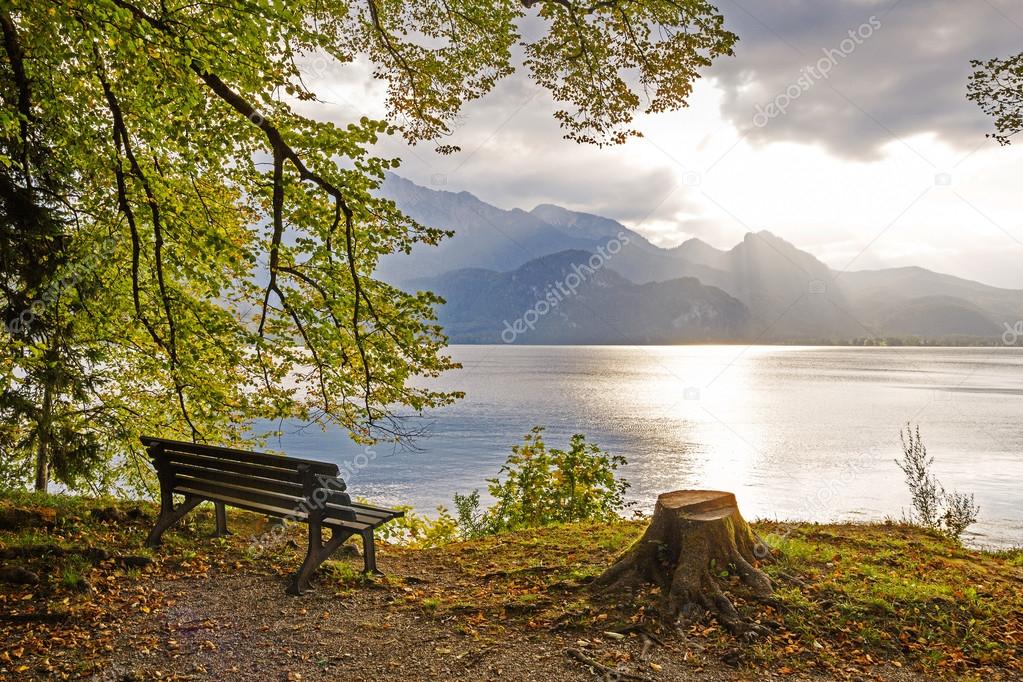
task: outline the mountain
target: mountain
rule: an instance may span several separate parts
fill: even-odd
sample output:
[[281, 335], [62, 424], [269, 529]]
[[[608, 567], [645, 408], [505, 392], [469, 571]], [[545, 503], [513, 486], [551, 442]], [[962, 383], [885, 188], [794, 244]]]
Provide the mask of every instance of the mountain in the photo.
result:
[[692, 238], [669, 250], [674, 256], [695, 264], [699, 264], [709, 268], [722, 269], [727, 266], [727, 252], [718, 249], [697, 238]]
[[[768, 342], [814, 342], [865, 337], [916, 336], [925, 339], [989, 340], [999, 338], [1006, 324], [1023, 318], [1023, 294], [915, 267], [867, 271], [836, 272], [810, 254], [768, 231], [749, 233], [729, 251], [693, 238], [671, 249], [662, 248], [610, 218], [541, 203], [530, 211], [498, 209], [468, 193], [431, 190], [390, 174], [381, 192], [420, 223], [453, 230], [456, 235], [435, 247], [417, 246], [410, 255], [399, 254], [383, 257], [376, 275], [405, 288], [434, 290], [448, 300], [439, 315], [453, 341], [494, 339], [504, 320], [517, 320], [557, 278], [568, 252], [576, 263], [582, 253], [604, 255], [600, 272], [568, 300], [521, 337], [531, 342], [651, 343], [717, 339]], [[586, 305], [629, 306], [629, 310], [593, 308], [587, 316]], [[703, 310], [707, 315], [686, 318], [686, 310]], [[691, 333], [679, 326], [691, 324]], [[600, 316], [615, 318], [602, 323]]]
[[508, 273], [479, 268], [460, 269], [437, 277], [410, 281], [411, 288], [433, 291], [449, 301], [439, 311], [439, 320], [452, 341], [458, 343], [606, 344], [662, 344], [739, 341], [749, 335], [750, 318], [745, 305], [719, 289], [703, 285], [693, 277], [636, 285], [608, 267], [595, 267], [592, 252], [569, 249], [533, 260]]
[[631, 281], [638, 283], [664, 281], [681, 277], [695, 277], [707, 283], [720, 279], [712, 267], [687, 259], [674, 251], [657, 247], [640, 235], [614, 220], [586, 213], [577, 212], [548, 204], [541, 204], [533, 209], [530, 213], [561, 233], [591, 239], [597, 247], [607, 244], [610, 239], [621, 241], [621, 251], [614, 255], [614, 269]]
[[382, 194], [396, 203], [402, 211], [422, 224], [454, 230], [455, 236], [444, 240], [436, 247], [418, 245], [410, 255], [394, 254], [384, 257], [378, 267], [377, 276], [399, 284], [413, 277], [432, 277], [458, 268], [473, 267], [503, 270], [517, 267], [534, 258], [569, 249], [589, 250], [595, 248], [599, 240], [583, 238], [559, 231], [527, 212], [518, 209], [504, 210], [483, 202], [468, 192], [437, 191], [422, 187], [394, 174], [388, 174], [381, 190]]
[[659, 249], [636, 232], [630, 230], [615, 220], [591, 214], [572, 211], [552, 204], [539, 204], [528, 213], [539, 220], [567, 234], [596, 242], [603, 241], [625, 234], [634, 245], [650, 252], [655, 252]]
[[844, 273], [841, 279], [857, 315], [882, 328], [892, 330], [894, 336], [909, 325], [919, 331], [905, 332], [923, 336], [962, 335], [983, 337], [1000, 336], [1006, 325], [1023, 318], [1023, 292], [998, 288], [916, 267]]
[[[760, 325], [762, 341], [807, 340], [834, 337], [847, 338], [865, 334], [864, 330], [852, 313], [844, 291], [831, 285], [832, 273], [828, 267], [809, 254], [767, 231], [747, 233], [742, 241], [729, 251], [711, 254], [711, 261], [718, 267], [700, 279], [706, 283], [721, 288], [745, 303], [753, 313]], [[696, 257], [698, 249], [691, 249], [689, 257]]]

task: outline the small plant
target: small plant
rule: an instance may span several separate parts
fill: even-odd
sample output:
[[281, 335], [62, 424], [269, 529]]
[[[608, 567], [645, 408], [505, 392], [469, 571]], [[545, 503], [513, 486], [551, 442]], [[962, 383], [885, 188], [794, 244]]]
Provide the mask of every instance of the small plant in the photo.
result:
[[491, 508], [482, 508], [479, 490], [454, 496], [454, 516], [443, 506], [437, 507], [437, 518], [416, 514], [410, 506], [398, 506], [405, 514], [376, 530], [377, 537], [384, 541], [420, 549], [441, 546], [457, 540], [471, 540], [506, 531], [577, 521], [617, 521], [627, 506], [623, 496], [630, 484], [616, 477], [616, 470], [627, 462], [624, 457], [610, 455], [578, 434], [571, 436], [569, 450], [548, 449], [543, 439], [543, 427], [534, 427], [521, 445], [516, 445], [500, 471], [506, 478], [488, 479], [488, 491], [497, 501]]
[[954, 491], [945, 495], [944, 500], [945, 509], [940, 521], [945, 534], [958, 541], [962, 534], [968, 527], [976, 522], [979, 514], [979, 506], [975, 503], [974, 494], [968, 495]]
[[913, 511], [908, 518], [910, 522], [939, 532], [957, 542], [968, 527], [976, 522], [979, 514], [979, 507], [975, 502], [974, 496], [956, 492], [947, 493], [932, 471], [934, 458], [929, 455], [920, 435], [919, 425], [913, 430], [907, 422], [905, 430], [899, 433], [903, 449], [903, 457], [896, 462], [905, 475], [905, 480], [911, 494]]
[[433, 519], [414, 512], [411, 506], [404, 505], [395, 508], [405, 512], [404, 516], [397, 518], [374, 531], [380, 540], [419, 549], [438, 547], [453, 541], [458, 538], [458, 524], [445, 507], [441, 506], [437, 508], [437, 518]]
[[60, 582], [65, 587], [74, 590], [83, 590], [88, 584], [86, 576], [91, 566], [83, 557], [76, 555], [71, 555], [65, 562], [60, 572]]
[[365, 584], [369, 579], [362, 571], [346, 562], [333, 560], [325, 562], [322, 566], [325, 573], [332, 581], [343, 587], [351, 587]]
[[459, 532], [462, 537], [471, 538], [507, 531], [578, 521], [611, 521], [619, 519], [621, 513], [627, 506], [624, 497], [629, 484], [616, 476], [616, 470], [627, 462], [624, 457], [610, 455], [578, 433], [571, 437], [568, 450], [548, 449], [543, 439], [544, 427], [534, 427], [521, 445], [515, 445], [500, 472], [505, 478], [488, 479], [488, 490], [497, 502], [485, 511], [481, 511], [478, 490], [466, 495], [456, 495], [455, 501]]
[[481, 510], [479, 490], [475, 490], [467, 495], [455, 493], [454, 500], [457, 527], [460, 538], [468, 540], [480, 538], [489, 534], [489, 526], [486, 513]]

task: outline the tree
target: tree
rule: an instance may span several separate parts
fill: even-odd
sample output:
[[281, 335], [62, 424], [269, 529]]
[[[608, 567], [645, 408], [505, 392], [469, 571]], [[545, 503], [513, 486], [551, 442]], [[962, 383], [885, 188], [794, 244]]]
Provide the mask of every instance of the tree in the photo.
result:
[[[5, 380], [0, 394], [1, 446], [5, 462], [13, 462], [15, 473], [26, 458], [17, 455], [28, 452], [34, 460], [33, 475], [36, 489], [46, 490], [53, 468], [60, 482], [73, 486], [79, 479], [87, 478], [98, 461], [98, 444], [90, 431], [81, 427], [86, 416], [75, 404], [84, 401], [92, 380], [85, 345], [74, 343], [76, 322], [70, 306], [46, 305], [64, 294], [56, 276], [65, 267], [69, 250], [68, 235], [58, 209], [46, 204], [46, 187], [36, 187], [27, 176], [20, 176], [10, 167], [0, 169], [0, 265], [4, 274], [0, 288], [7, 325], [4, 340]], [[77, 282], [78, 287], [89, 286], [84, 282]]]
[[[714, 7], [703, 0], [470, 2], [462, 0], [385, 2], [114, 0], [4, 0], [0, 5], [4, 42], [0, 79], [5, 107], [0, 115], [0, 164], [23, 177], [48, 174], [69, 248], [54, 268], [43, 270], [49, 281], [95, 282], [95, 286], [60, 286], [61, 295], [43, 303], [52, 319], [74, 321], [61, 332], [62, 351], [50, 361], [83, 381], [53, 383], [64, 414], [88, 414], [78, 427], [109, 457], [130, 466], [140, 432], [204, 441], [248, 442], [254, 420], [294, 418], [339, 424], [360, 441], [414, 436], [401, 416], [450, 402], [457, 394], [434, 391], [412, 380], [453, 368], [432, 311], [439, 298], [427, 292], [406, 293], [372, 276], [379, 256], [437, 242], [447, 233], [412, 221], [374, 193], [393, 161], [369, 153], [380, 135], [401, 134], [411, 143], [432, 141], [442, 153], [454, 153], [452, 123], [463, 103], [482, 96], [513, 70], [512, 46], [522, 40], [525, 69], [561, 103], [557, 117], [571, 140], [612, 145], [638, 133], [631, 126], [635, 110], [660, 111], [683, 106], [700, 69], [730, 52], [735, 39]], [[302, 80], [301, 59], [318, 55], [345, 64], [366, 58], [387, 86], [389, 118], [335, 124], [303, 116], [294, 105], [317, 97]], [[37, 447], [46, 392], [29, 392], [22, 379], [41, 342], [33, 337], [12, 345], [5, 357], [3, 392], [31, 402], [22, 457]], [[547, 28], [538, 39], [523, 41], [516, 25], [529, 13]], [[50, 154], [33, 159], [23, 153], [27, 141]], [[5, 464], [20, 455], [5, 451]]]
[[977, 103], [986, 114], [994, 118], [996, 130], [991, 136], [1003, 145], [1011, 144], [1011, 138], [1023, 129], [1023, 53], [1005, 58], [992, 58], [985, 61], [973, 60], [971, 64], [975, 70], [968, 82], [968, 98]]
[[15, 93], [13, 105], [19, 116], [17, 132], [0, 136], [0, 155], [18, 162], [0, 166], [0, 292], [5, 333], [2, 338], [3, 381], [0, 385], [0, 452], [6, 465], [0, 468], [3, 478], [33, 478], [36, 489], [46, 489], [53, 471], [60, 482], [71, 485], [90, 476], [99, 462], [99, 444], [85, 424], [89, 413], [78, 409], [92, 386], [90, 347], [76, 339], [76, 306], [61, 303], [71, 286], [80, 292], [93, 286], [85, 277], [70, 282], [62, 279], [74, 252], [68, 215], [58, 200], [64, 190], [58, 185], [61, 175], [52, 150], [46, 148], [41, 139], [46, 124], [35, 115], [17, 29], [7, 15], [0, 17], [6, 54], [11, 57], [10, 92]]

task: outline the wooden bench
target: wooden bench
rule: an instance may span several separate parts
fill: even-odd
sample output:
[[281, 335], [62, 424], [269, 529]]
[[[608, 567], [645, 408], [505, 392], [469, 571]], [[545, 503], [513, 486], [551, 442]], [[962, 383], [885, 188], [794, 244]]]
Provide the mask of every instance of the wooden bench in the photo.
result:
[[[377, 574], [373, 530], [391, 519], [402, 516], [404, 512], [352, 502], [336, 464], [262, 453], [143, 436], [142, 443], [147, 449], [159, 479], [161, 512], [155, 526], [145, 542], [149, 547], [158, 545], [163, 533], [204, 500], [214, 502], [217, 535], [228, 534], [225, 507], [230, 506], [308, 524], [309, 538], [306, 558], [287, 589], [289, 594], [300, 594], [308, 588], [314, 570], [355, 533], [362, 536], [364, 571]], [[330, 539], [323, 541], [323, 528], [330, 528]], [[174, 495], [184, 496], [183, 502], [175, 506]]]

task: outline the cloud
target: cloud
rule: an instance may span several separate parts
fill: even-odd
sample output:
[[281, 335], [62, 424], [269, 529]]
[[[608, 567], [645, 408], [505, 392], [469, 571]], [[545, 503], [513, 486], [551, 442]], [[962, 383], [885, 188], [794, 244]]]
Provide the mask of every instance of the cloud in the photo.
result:
[[[792, 141], [822, 145], [838, 155], [860, 159], [878, 157], [884, 147], [921, 133], [934, 133], [944, 142], [960, 148], [977, 147], [993, 124], [965, 97], [971, 59], [1013, 54], [1023, 50], [1023, 7], [1003, 0], [964, 2], [960, 0], [906, 0], [822, 2], [814, 0], [722, 0], [719, 4], [729, 27], [740, 36], [735, 58], [718, 62], [710, 72], [726, 93], [721, 112], [754, 142]], [[773, 116], [757, 115], [772, 104], [784, 105], [785, 112]]]
[[400, 157], [403, 163], [397, 172], [419, 184], [440, 189], [469, 190], [484, 200], [501, 207], [529, 209], [540, 203], [554, 203], [572, 209], [601, 214], [623, 221], [640, 223], [648, 219], [673, 215], [686, 207], [688, 194], [679, 169], [658, 157], [653, 164], [647, 142], [637, 141], [621, 147], [601, 149], [564, 140], [553, 114], [554, 105], [549, 94], [521, 75], [504, 80], [488, 96], [465, 107], [459, 123], [448, 142], [458, 145], [462, 151], [449, 156], [437, 155], [429, 142], [409, 149], [399, 139], [380, 146], [380, 152]]
[[[617, 219], [662, 245], [672, 246], [694, 235], [725, 249], [740, 241], [745, 232], [766, 229], [817, 255], [834, 267], [867, 268], [914, 264], [1008, 287], [1023, 288], [1023, 224], [1019, 218], [1019, 187], [1023, 172], [1023, 144], [1003, 149], [983, 136], [994, 126], [965, 95], [970, 60], [1023, 51], [1023, 3], [1012, 7], [1007, 0], [901, 0], [895, 1], [719, 0], [728, 26], [740, 34], [736, 57], [721, 59], [703, 73], [685, 110], [636, 118], [644, 137], [618, 147], [599, 149], [563, 140], [550, 95], [519, 71], [482, 99], [466, 105], [452, 137], [444, 142], [461, 146], [461, 153], [439, 156], [429, 142], [409, 148], [399, 136], [379, 143], [376, 152], [403, 161], [398, 173], [421, 185], [453, 191], [466, 190], [499, 207], [526, 209], [548, 202]], [[306, 66], [307, 81], [325, 102], [300, 104], [304, 112], [343, 125], [361, 115], [384, 116], [384, 90], [364, 62], [343, 66], [316, 60]], [[757, 127], [753, 120], [757, 106], [772, 102], [830, 50], [849, 48], [849, 30], [871, 29], [830, 67], [828, 74], [794, 97], [784, 113]], [[936, 176], [948, 172], [954, 180], [950, 186], [937, 186]]]

